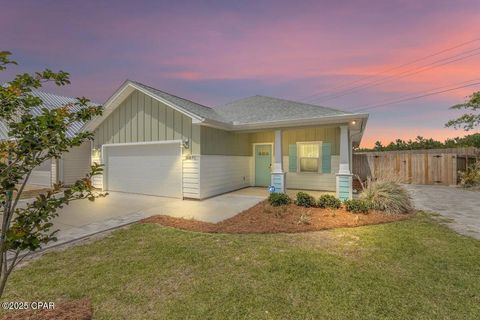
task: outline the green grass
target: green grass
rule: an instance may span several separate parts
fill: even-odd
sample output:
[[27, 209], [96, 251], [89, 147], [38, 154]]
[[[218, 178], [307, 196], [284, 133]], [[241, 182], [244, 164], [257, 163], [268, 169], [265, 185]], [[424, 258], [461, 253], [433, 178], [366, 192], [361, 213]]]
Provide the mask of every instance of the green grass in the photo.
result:
[[137, 225], [116, 232], [104, 239], [91, 244], [75, 247], [62, 252], [52, 252], [13, 273], [4, 301], [26, 301], [89, 297], [93, 301], [95, 319], [368, 319], [480, 319], [480, 241], [460, 236], [434, 221], [424, 214], [420, 214], [412, 220], [381, 225], [303, 234], [239, 235], [205, 234], [181, 231], [156, 225]]

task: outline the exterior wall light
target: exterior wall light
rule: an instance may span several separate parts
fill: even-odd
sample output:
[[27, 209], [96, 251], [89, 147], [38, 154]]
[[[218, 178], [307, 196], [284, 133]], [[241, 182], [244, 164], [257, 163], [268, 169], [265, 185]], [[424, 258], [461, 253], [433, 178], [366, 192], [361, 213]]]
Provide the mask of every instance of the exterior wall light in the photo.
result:
[[93, 148], [92, 151], [92, 157], [96, 158], [100, 158], [100, 152], [101, 154], [100, 148], [96, 147], [98, 148]]
[[186, 149], [189, 149], [190, 145], [190, 142], [188, 138], [184, 140], [182, 144], [184, 145], [182, 146]]

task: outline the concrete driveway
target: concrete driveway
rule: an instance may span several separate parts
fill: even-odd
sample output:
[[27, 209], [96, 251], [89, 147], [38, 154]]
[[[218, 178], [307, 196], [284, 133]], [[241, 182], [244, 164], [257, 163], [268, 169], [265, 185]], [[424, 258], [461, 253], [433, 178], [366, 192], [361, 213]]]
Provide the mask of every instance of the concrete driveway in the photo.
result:
[[60, 230], [58, 234], [58, 241], [48, 246], [53, 246], [92, 235], [99, 232], [111, 229], [134, 222], [153, 215], [166, 215], [214, 223], [231, 217], [242, 211], [251, 207], [267, 197], [256, 194], [251, 195], [233, 192], [200, 201], [196, 200], [184, 200], [161, 197], [114, 192], [110, 192], [107, 197], [96, 199], [94, 203], [87, 200], [74, 201], [59, 212], [59, 216], [54, 221], [54, 228]]
[[411, 194], [415, 207], [420, 210], [435, 212], [450, 220], [448, 223], [449, 227], [461, 234], [480, 239], [480, 192], [476, 191], [472, 191], [460, 188], [444, 186], [428, 185], [405, 185]]

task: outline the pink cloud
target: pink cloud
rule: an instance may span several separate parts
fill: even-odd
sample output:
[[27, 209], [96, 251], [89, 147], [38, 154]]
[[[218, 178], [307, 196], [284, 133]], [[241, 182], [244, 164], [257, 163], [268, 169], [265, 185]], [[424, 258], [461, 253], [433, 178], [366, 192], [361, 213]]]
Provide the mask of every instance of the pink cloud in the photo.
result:
[[[0, 13], [0, 43], [17, 52], [27, 63], [25, 71], [37, 70], [47, 66], [57, 69], [62, 68], [72, 73], [72, 86], [63, 89], [65, 94], [86, 94], [102, 102], [126, 78], [135, 79], [192, 98], [200, 98], [213, 104], [222, 99], [234, 99], [243, 95], [273, 92], [296, 100], [317, 92], [332, 93], [332, 88], [347, 82], [365, 77], [432, 53], [478, 37], [478, 22], [480, 18], [480, 1], [352, 1], [348, 4], [330, 1], [309, 1], [294, 3], [290, 1], [224, 2], [209, 6], [198, 3], [172, 3], [139, 1], [134, 5], [118, 0], [113, 11], [107, 2], [85, 0], [77, 5], [67, 2], [16, 1], [7, 3]], [[348, 109], [360, 105], [395, 99], [479, 77], [480, 55], [454, 64], [444, 66], [325, 102], [320, 99], [313, 102]], [[439, 131], [428, 131], [432, 134], [440, 134], [442, 124], [451, 114], [435, 110], [446, 110], [450, 104], [461, 100], [475, 89], [467, 88], [423, 100], [431, 103], [423, 113], [412, 112], [423, 107], [418, 101], [372, 110], [372, 114], [385, 121], [393, 112], [404, 123], [396, 123], [400, 134], [416, 134], [417, 129], [402, 130], [415, 118], [437, 126]], [[381, 135], [383, 129], [386, 139], [395, 136], [388, 127], [382, 129], [382, 122], [373, 119], [368, 129], [376, 130], [372, 136], [367, 131], [366, 142]], [[479, 42], [467, 48], [480, 47]]]

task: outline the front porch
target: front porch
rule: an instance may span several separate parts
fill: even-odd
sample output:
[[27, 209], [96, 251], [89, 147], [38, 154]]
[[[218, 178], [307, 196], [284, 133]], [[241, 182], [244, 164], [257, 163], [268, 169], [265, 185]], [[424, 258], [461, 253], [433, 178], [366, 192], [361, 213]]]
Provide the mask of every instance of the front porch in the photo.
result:
[[[268, 131], [249, 133], [249, 139], [253, 153], [252, 162], [252, 187], [262, 187], [266, 192], [268, 185], [276, 192], [284, 192], [294, 196], [299, 190], [316, 190], [308, 192], [321, 194], [326, 192], [333, 193], [342, 200], [352, 199], [352, 176], [351, 172], [352, 146], [352, 127], [355, 127], [355, 123], [335, 126], [328, 126], [301, 128], [280, 128]], [[240, 191], [249, 193], [252, 191]]]
[[[258, 197], [267, 198], [269, 194], [267, 188], [263, 187], [249, 187], [241, 189], [228, 193], [232, 195], [245, 196], [253, 196]], [[331, 191], [306, 190], [302, 189], [286, 189], [285, 193], [286, 192], [293, 200], [298, 192], [305, 192], [318, 199], [322, 194], [331, 194], [335, 195], [335, 192]]]

